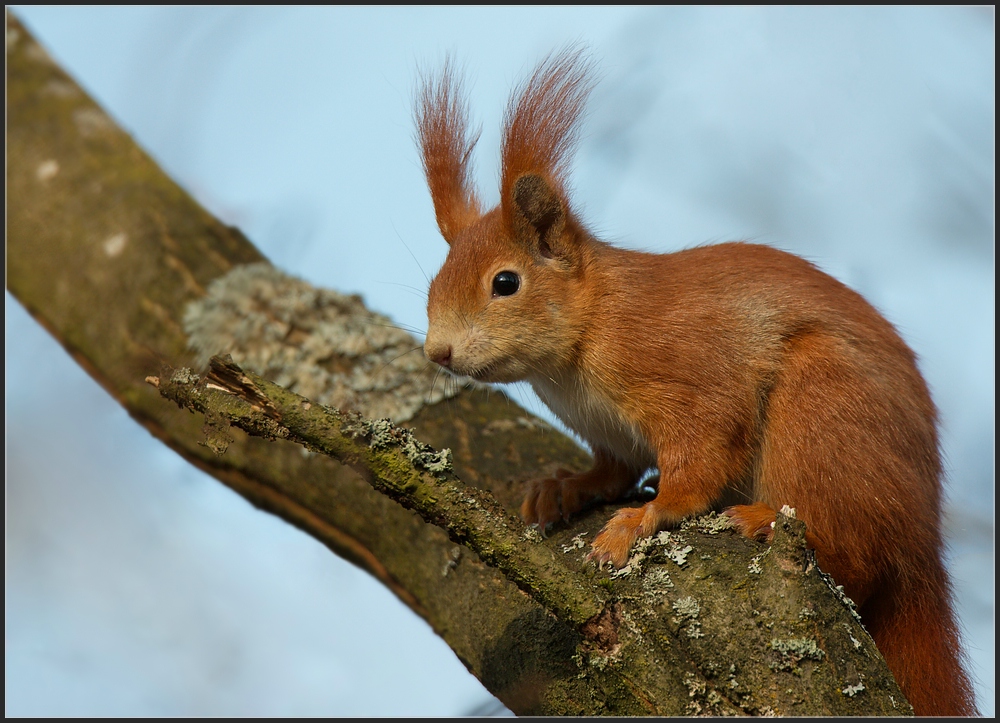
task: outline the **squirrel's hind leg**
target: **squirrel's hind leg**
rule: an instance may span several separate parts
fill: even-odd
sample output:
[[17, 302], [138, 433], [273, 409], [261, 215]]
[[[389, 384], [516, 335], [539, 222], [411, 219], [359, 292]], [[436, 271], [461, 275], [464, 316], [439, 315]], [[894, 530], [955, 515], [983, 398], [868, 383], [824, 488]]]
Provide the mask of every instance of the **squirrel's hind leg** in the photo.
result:
[[751, 504], [734, 506], [726, 508], [723, 513], [728, 516], [736, 529], [744, 536], [751, 539], [761, 540], [770, 543], [773, 538], [776, 513], [774, 509], [760, 501]]

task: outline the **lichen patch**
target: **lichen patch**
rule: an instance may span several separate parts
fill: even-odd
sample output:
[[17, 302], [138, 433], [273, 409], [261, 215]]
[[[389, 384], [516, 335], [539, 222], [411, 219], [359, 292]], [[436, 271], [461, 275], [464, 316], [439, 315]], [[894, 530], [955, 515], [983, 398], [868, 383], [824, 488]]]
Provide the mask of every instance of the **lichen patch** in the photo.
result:
[[842, 694], [852, 698], [865, 690], [864, 684], [860, 682], [854, 685], [849, 685], [841, 690]]
[[752, 574], [762, 574], [763, 570], [762, 561], [770, 552], [770, 547], [766, 551], [753, 557], [748, 567], [748, 571]]
[[687, 555], [695, 549], [690, 545], [686, 545], [682, 547], [679, 545], [674, 545], [670, 550], [666, 552], [666, 557], [674, 562], [680, 567], [683, 567], [687, 561]]
[[564, 554], [576, 550], [583, 549], [586, 543], [583, 538], [588, 534], [583, 532], [573, 537], [569, 545], [562, 545], [562, 550]]
[[544, 538], [537, 525], [526, 526], [522, 534], [522, 539], [526, 541], [538, 544], [542, 542]]
[[857, 606], [851, 598], [847, 596], [842, 585], [837, 585], [832, 577], [827, 573], [820, 571], [821, 578], [840, 601], [848, 610], [852, 616], [859, 622], [863, 622], [857, 610]]
[[44, 183], [52, 179], [59, 173], [60, 167], [58, 162], [54, 159], [48, 159], [41, 162], [36, 169], [36, 177], [39, 181]]
[[105, 254], [110, 258], [114, 258], [121, 254], [127, 244], [128, 238], [124, 232], [119, 232], [111, 236], [104, 241], [102, 245]]
[[422, 407], [458, 394], [459, 388], [441, 383], [431, 365], [425, 360], [420, 344], [408, 333], [395, 327], [387, 317], [368, 310], [358, 296], [349, 296], [316, 287], [284, 273], [266, 263], [238, 266], [209, 285], [206, 296], [189, 304], [183, 318], [190, 345], [204, 365], [214, 354], [229, 353], [237, 364], [316, 402], [345, 411], [352, 410], [372, 419], [386, 418], [397, 424], [412, 418]]
[[734, 526], [730, 518], [726, 515], [719, 515], [713, 511], [704, 515], [686, 520], [681, 524], [680, 528], [682, 531], [694, 529], [706, 534], [714, 535], [719, 533], [724, 530], [732, 529]]
[[698, 617], [700, 613], [700, 606], [697, 600], [691, 596], [687, 596], [677, 600], [672, 603], [672, 608], [677, 614], [679, 620], [688, 619], [694, 619]]
[[647, 572], [643, 579], [643, 589], [649, 598], [655, 599], [663, 595], [667, 589], [674, 587], [674, 584], [668, 572], [660, 566]]
[[771, 644], [771, 649], [800, 659], [805, 659], [822, 660], [825, 656], [825, 651], [819, 647], [815, 640], [807, 638], [792, 638], [788, 639], [772, 639]]
[[409, 429], [395, 426], [388, 418], [368, 420], [356, 414], [350, 414], [342, 428], [342, 432], [356, 438], [365, 438], [372, 450], [382, 450], [397, 446], [414, 466], [439, 475], [453, 472], [452, 451], [448, 448], [437, 450], [419, 441]]
[[822, 661], [826, 656], [826, 652], [811, 638], [798, 638], [780, 639], [774, 638], [771, 642], [771, 649], [779, 654], [778, 659], [768, 664], [774, 671], [786, 671], [798, 675], [803, 674], [799, 664], [802, 660]]

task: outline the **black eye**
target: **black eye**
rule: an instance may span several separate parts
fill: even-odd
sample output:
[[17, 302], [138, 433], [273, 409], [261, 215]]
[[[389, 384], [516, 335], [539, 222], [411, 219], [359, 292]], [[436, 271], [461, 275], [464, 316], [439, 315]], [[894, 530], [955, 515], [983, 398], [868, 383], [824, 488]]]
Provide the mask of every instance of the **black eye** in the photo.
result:
[[495, 276], [493, 282], [493, 292], [494, 296], [509, 296], [515, 293], [519, 289], [520, 283], [519, 277], [516, 273], [509, 271], [502, 271]]

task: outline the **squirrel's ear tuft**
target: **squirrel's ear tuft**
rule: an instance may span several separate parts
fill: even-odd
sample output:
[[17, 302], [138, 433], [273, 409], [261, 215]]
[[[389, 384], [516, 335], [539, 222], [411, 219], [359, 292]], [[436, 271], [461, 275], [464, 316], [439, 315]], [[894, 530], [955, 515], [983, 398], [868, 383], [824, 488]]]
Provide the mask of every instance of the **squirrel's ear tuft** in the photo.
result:
[[507, 107], [503, 129], [501, 192], [505, 214], [509, 211], [506, 201], [518, 195], [514, 186], [530, 175], [539, 178], [565, 201], [565, 178], [571, 156], [579, 134], [579, 122], [593, 83], [593, 68], [583, 48], [570, 47], [544, 59], [526, 81], [514, 91]]
[[434, 205], [437, 222], [445, 240], [451, 244], [460, 232], [478, 219], [482, 213], [470, 177], [470, 157], [480, 133], [469, 133], [469, 116], [461, 81], [448, 60], [441, 75], [435, 80], [423, 78], [418, 95], [415, 111], [418, 144], [420, 148], [423, 166]]
[[533, 73], [512, 95], [504, 119], [502, 152], [501, 205], [503, 216], [511, 231], [541, 256], [572, 263], [575, 256], [574, 235], [566, 233], [571, 214], [565, 188], [565, 179], [571, 155], [578, 136], [580, 119], [593, 83], [593, 68], [583, 48], [570, 46], [561, 52], [548, 56], [538, 65]]

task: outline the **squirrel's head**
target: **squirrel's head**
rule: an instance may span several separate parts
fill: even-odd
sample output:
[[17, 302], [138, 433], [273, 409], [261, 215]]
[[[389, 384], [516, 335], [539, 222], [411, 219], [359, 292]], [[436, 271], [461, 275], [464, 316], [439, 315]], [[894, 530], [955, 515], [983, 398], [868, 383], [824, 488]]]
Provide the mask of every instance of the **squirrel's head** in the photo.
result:
[[457, 82], [448, 65], [438, 82], [425, 82], [417, 107], [418, 138], [439, 227], [450, 248], [448, 258], [430, 286], [428, 305], [429, 326], [424, 347], [427, 358], [458, 374], [484, 381], [508, 382], [550, 373], [571, 360], [575, 343], [583, 324], [579, 300], [589, 236], [570, 211], [563, 181], [569, 154], [576, 138], [576, 124], [590, 88], [588, 68], [579, 50], [553, 56], [542, 62], [528, 81], [513, 95], [504, 120], [500, 205], [483, 214], [469, 179], [469, 160], [477, 137], [467, 135], [468, 114]]

